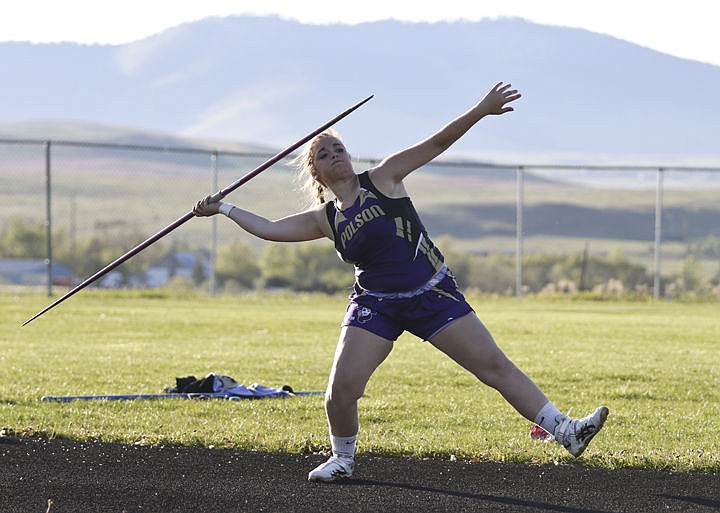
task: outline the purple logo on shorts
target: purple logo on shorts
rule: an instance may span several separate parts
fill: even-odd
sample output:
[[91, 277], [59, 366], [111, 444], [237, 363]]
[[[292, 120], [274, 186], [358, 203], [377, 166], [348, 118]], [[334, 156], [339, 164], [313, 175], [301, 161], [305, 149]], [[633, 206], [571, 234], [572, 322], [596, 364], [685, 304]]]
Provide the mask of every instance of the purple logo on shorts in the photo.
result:
[[358, 322], [365, 323], [371, 320], [374, 314], [374, 312], [369, 308], [364, 306], [359, 308], [357, 315]]

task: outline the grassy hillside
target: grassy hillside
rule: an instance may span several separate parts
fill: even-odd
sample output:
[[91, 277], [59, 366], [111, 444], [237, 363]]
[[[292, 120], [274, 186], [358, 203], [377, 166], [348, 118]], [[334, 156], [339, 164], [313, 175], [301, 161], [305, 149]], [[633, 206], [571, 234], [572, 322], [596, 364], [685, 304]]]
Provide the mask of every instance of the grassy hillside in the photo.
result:
[[[186, 213], [198, 199], [234, 181], [264, 161], [266, 156], [244, 157], [234, 153], [221, 153], [213, 163], [209, 152], [102, 148], [54, 145], [51, 153], [53, 228], [77, 239], [101, 231], [138, 231], [150, 235]], [[599, 187], [573, 182], [570, 171], [558, 171], [554, 176], [526, 174], [524, 192], [525, 252], [580, 252], [586, 247], [598, 254], [621, 252], [627, 257], [651, 266], [655, 208], [654, 173], [613, 173], [614, 180]], [[513, 168], [431, 165], [407, 179], [407, 187], [433, 238], [451, 237], [459, 249], [476, 253], [515, 251], [516, 177]], [[710, 236], [720, 237], [720, 206], [717, 202], [719, 188], [697, 188], [692, 174], [687, 174], [687, 187], [671, 186], [664, 193], [663, 236], [664, 271], [679, 268], [692, 242]], [[9, 219], [19, 217], [35, 223], [44, 223], [46, 189], [44, 148], [37, 144], [12, 145], [0, 144], [0, 230]], [[228, 200], [274, 219], [291, 213], [306, 206], [298, 192], [293, 170], [275, 165], [232, 194]], [[192, 220], [173, 233], [165, 242], [200, 247], [209, 245], [211, 221]], [[262, 243], [238, 231], [228, 220], [218, 219], [219, 240], [245, 239], [260, 247]], [[701, 263], [709, 273], [717, 272], [717, 259], [712, 255], [700, 255]], [[366, 162], [355, 163], [358, 171], [372, 164]], [[217, 185], [213, 185], [213, 169], [217, 169]]]

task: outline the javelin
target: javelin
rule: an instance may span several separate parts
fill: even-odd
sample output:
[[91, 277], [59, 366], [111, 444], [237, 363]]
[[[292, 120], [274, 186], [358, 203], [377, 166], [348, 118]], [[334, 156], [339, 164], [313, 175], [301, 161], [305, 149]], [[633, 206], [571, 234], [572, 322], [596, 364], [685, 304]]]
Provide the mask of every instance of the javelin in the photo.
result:
[[[64, 295], [24, 322], [21, 326], [24, 326], [106, 274], [136, 254], [148, 247], [195, 216], [191, 210], [183, 216], [172, 223], [109, 264], [98, 271]], [[314, 137], [333, 125], [371, 99], [375, 95], [371, 95], [348, 109], [271, 158], [225, 188], [212, 195], [212, 202], [219, 201], [230, 193], [304, 144]]]

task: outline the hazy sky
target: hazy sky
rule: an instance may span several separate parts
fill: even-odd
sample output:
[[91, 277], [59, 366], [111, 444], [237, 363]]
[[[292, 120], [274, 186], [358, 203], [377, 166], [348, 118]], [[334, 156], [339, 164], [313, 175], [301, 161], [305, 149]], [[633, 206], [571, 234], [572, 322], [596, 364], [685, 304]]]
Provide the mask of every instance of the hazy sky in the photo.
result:
[[358, 23], [391, 18], [407, 21], [477, 20], [502, 16], [521, 17], [538, 23], [582, 28], [609, 35], [676, 56], [720, 65], [720, 38], [717, 32], [719, 1], [712, 0], [515, 0], [508, 2], [491, 2], [484, 0], [444, 0], [440, 2], [373, 0], [355, 1], [273, 0], [24, 0], [7, 2], [0, 17], [0, 41], [60, 42], [69, 41], [82, 43], [121, 44], [140, 39], [180, 24], [213, 16], [226, 16], [236, 14], [276, 15], [309, 23]]

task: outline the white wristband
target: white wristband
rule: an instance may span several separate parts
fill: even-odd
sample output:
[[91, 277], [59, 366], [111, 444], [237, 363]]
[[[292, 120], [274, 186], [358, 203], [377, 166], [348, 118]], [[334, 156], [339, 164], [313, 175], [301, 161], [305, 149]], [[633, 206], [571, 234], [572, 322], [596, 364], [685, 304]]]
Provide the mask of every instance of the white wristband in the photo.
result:
[[232, 210], [232, 209], [236, 207], [232, 204], [228, 203], [223, 203], [219, 208], [219, 212], [228, 217], [229, 217]]

